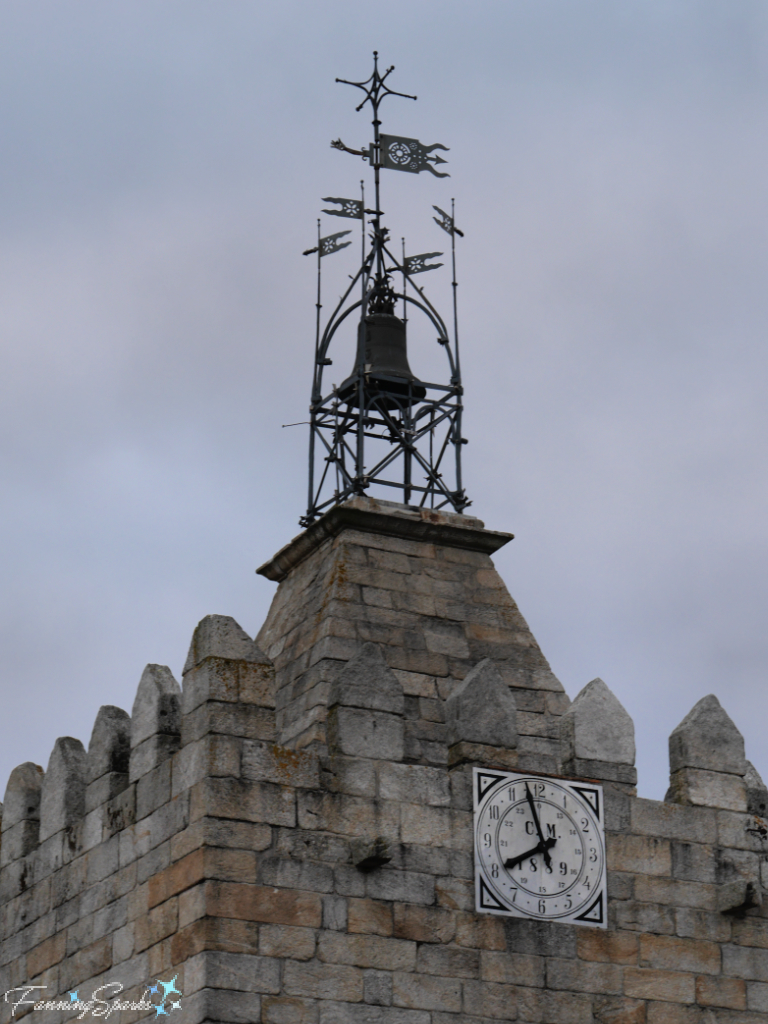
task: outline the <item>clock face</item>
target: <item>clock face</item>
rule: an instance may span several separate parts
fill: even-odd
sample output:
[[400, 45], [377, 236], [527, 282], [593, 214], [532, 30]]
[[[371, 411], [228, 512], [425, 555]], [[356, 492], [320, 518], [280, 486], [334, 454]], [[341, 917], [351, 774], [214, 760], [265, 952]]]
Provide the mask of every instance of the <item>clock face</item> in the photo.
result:
[[476, 911], [606, 928], [606, 868], [602, 787], [598, 785], [473, 768], [475, 823]]

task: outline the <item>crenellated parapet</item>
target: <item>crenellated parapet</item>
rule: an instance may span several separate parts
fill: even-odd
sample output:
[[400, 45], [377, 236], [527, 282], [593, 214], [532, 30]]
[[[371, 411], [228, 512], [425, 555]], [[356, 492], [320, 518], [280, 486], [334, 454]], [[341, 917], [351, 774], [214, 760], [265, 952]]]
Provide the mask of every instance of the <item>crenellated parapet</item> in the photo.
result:
[[44, 774], [42, 767], [27, 761], [13, 770], [9, 778], [5, 792], [2, 817], [2, 841], [0, 845], [0, 864], [5, 865], [26, 855], [38, 845], [40, 828], [40, 803]]
[[88, 749], [86, 771], [85, 811], [90, 812], [124, 790], [128, 786], [131, 749], [131, 718], [123, 709], [107, 705], [100, 708], [94, 725]]
[[474, 667], [446, 701], [447, 740], [449, 753], [449, 764], [453, 766], [463, 762], [474, 763], [490, 762], [510, 767], [517, 767], [518, 727], [518, 711], [514, 693], [504, 681], [495, 663], [486, 657]]
[[[180, 685], [166, 666], [146, 666], [130, 713], [105, 705], [97, 714], [87, 751], [71, 736], [56, 740], [46, 769], [27, 763], [13, 770], [5, 794], [0, 852], [0, 991], [35, 983], [67, 998], [113, 981], [137, 999], [151, 982], [176, 978], [187, 1024], [231, 1020], [312, 1024], [460, 1024], [511, 1019], [527, 1024], [754, 1024], [768, 1019], [764, 993], [768, 875], [768, 790], [746, 757], [739, 730], [713, 696], [700, 700], [670, 736], [670, 788], [665, 802], [637, 798], [633, 721], [604, 681], [592, 680], [570, 701], [554, 677], [489, 560], [477, 521], [441, 515], [387, 531], [363, 516], [305, 551], [288, 573], [258, 642], [227, 616], [206, 616], [194, 631]], [[495, 916], [474, 909], [472, 770], [477, 767], [601, 785], [604, 802], [608, 883], [605, 929]], [[0, 1002], [0, 1024], [10, 1023], [9, 1007]]]
[[744, 779], [747, 769], [743, 737], [714, 695], [708, 695], [700, 700], [671, 734], [669, 740], [670, 772], [670, 787], [665, 799], [669, 801], [743, 811], [747, 810], [747, 793]]
[[181, 688], [169, 669], [165, 666], [150, 664], [144, 670], [138, 688], [131, 715], [131, 743], [129, 765], [129, 778], [131, 782], [137, 782], [166, 761], [177, 751], [180, 745], [181, 721]]
[[634, 794], [636, 783], [634, 725], [630, 716], [606, 684], [599, 677], [589, 683], [580, 692], [560, 720], [561, 764], [563, 774], [615, 783], [629, 787]]

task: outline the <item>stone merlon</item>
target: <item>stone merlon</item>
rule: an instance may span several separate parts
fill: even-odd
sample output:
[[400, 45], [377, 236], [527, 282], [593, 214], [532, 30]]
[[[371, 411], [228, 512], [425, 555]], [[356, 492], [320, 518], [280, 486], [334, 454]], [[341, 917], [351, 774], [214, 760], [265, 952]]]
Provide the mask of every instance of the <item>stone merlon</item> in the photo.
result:
[[477, 664], [446, 701], [446, 721], [448, 729], [447, 742], [451, 745], [461, 742], [475, 743], [506, 748], [516, 748], [518, 738], [516, 701], [510, 690], [503, 681], [495, 665], [488, 657]]

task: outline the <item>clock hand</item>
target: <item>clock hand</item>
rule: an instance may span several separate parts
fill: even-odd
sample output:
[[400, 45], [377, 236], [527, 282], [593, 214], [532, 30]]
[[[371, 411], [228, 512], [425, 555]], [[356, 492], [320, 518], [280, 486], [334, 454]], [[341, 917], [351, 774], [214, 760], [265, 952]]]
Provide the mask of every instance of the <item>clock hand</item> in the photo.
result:
[[535, 807], [534, 802], [527, 783], [526, 782], [525, 787], [526, 798], [529, 805], [540, 841], [540, 845], [545, 845], [542, 851], [544, 855], [546, 866], [551, 868], [551, 858], [548, 852], [548, 847], [546, 843]]
[[556, 841], [555, 837], [550, 837], [540, 843], [534, 848], [516, 857], [507, 859], [504, 863], [504, 866], [507, 870], [513, 868], [529, 857], [540, 852], [544, 854], [545, 858], [551, 862], [551, 858], [549, 858], [548, 851], [551, 847], [555, 845]]

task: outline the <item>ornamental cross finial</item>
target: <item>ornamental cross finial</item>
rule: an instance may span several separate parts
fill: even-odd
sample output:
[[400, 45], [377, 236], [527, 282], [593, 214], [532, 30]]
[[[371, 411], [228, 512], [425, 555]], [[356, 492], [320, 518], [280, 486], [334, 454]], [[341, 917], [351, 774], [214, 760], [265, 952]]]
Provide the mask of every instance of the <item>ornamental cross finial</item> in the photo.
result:
[[362, 90], [366, 93], [366, 97], [355, 110], [360, 111], [367, 102], [371, 102], [376, 118], [379, 103], [387, 95], [396, 95], [401, 97], [416, 100], [416, 96], [400, 93], [389, 89], [385, 82], [390, 73], [395, 70], [395, 65], [390, 66], [386, 71], [383, 76], [378, 73], [378, 51], [373, 51], [374, 61], [374, 70], [371, 76], [363, 82], [357, 82], [336, 78], [336, 83], [349, 84]]

